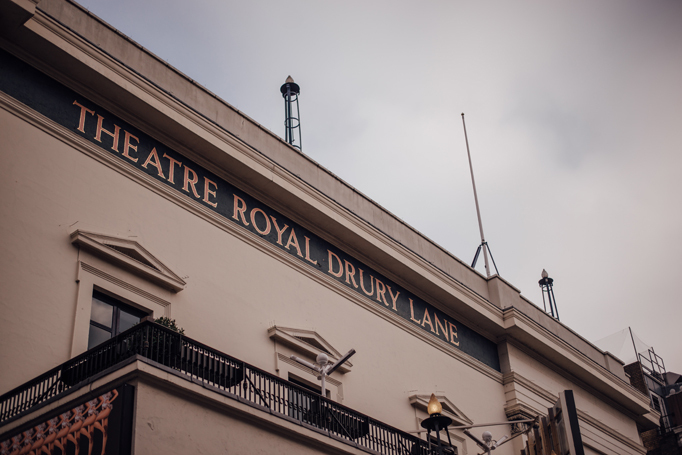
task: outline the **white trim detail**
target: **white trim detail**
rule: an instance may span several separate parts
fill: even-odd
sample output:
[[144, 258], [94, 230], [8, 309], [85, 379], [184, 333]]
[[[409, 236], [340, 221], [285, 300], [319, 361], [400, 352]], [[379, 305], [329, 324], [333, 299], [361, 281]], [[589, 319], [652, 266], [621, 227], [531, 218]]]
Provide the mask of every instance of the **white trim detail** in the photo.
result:
[[[178, 292], [184, 289], [186, 282], [145, 249], [137, 241], [78, 230], [70, 235], [71, 243], [123, 268], [145, 278], [170, 291]], [[123, 252], [126, 250], [132, 251], [133, 255]]]
[[[330, 362], [335, 362], [340, 359], [343, 355], [315, 331], [282, 327], [275, 326], [268, 329], [268, 336], [272, 339], [287, 346], [296, 352], [314, 359], [322, 351], [326, 352], [329, 356]], [[343, 374], [350, 372], [353, 364], [349, 361], [346, 361], [336, 370]]]

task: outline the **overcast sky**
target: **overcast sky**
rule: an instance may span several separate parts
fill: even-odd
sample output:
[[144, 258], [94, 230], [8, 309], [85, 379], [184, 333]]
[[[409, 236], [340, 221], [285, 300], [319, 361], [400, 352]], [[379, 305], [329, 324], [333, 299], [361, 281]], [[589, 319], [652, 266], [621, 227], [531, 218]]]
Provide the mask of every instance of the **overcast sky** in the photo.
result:
[[[460, 113], [465, 113], [485, 233], [501, 275], [540, 307], [543, 299], [537, 282], [544, 267], [554, 280], [561, 321], [592, 342], [629, 327], [663, 357], [668, 370], [682, 373], [682, 300], [677, 290], [682, 276], [681, 217], [682, 178], [682, 1], [670, 1], [418, 1], [270, 1], [88, 0], [80, 2], [95, 14], [278, 135], [283, 136], [283, 102], [278, 88], [290, 74], [300, 86], [303, 152], [469, 264], [480, 242]], [[619, 356], [626, 361], [634, 357], [629, 339]]]

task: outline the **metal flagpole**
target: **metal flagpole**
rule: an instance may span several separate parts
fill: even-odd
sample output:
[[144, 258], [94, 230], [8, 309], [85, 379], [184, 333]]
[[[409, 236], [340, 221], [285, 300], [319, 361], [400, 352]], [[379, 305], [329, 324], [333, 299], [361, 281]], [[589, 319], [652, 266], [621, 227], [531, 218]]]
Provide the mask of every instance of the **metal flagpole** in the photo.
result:
[[[477, 194], [472, 163], [470, 153], [467, 134], [464, 117], [464, 113], [462, 113], [462, 118], [465, 136], [468, 157], [473, 188], [475, 203], [476, 208], [481, 239], [481, 244], [478, 249], [483, 249], [484, 261], [487, 277], [491, 277], [488, 258], [488, 248], [484, 236]], [[475, 267], [475, 263], [478, 256], [478, 250], [472, 266]]]

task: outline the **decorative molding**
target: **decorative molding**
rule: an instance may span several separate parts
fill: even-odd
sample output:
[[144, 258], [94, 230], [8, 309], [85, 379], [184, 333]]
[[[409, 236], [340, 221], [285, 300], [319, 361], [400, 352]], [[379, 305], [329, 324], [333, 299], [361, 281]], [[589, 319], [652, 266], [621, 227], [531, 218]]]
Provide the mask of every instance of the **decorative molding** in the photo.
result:
[[530, 425], [529, 423], [517, 423], [514, 421], [523, 420], [528, 420], [535, 419], [538, 414], [531, 412], [530, 408], [528, 408], [522, 405], [516, 405], [511, 407], [505, 407], [505, 414], [511, 425], [511, 430], [512, 436], [526, 431]]
[[136, 294], [146, 299], [156, 303], [165, 308], [171, 305], [169, 301], [162, 299], [157, 296], [137, 287], [115, 277], [89, 264], [79, 260], [79, 267], [84, 271], [108, 281], [118, 286]]
[[[293, 350], [310, 358], [315, 359], [321, 350], [328, 354], [330, 361], [334, 362], [341, 358], [343, 355], [315, 331], [274, 326], [268, 329], [268, 336], [275, 341], [285, 344]], [[351, 361], [346, 361], [336, 370], [344, 374], [351, 371], [352, 365]]]
[[73, 244], [117, 265], [159, 285], [164, 288], [174, 292], [183, 290], [186, 282], [145, 249], [137, 241], [84, 231], [76, 230], [69, 236]]
[[59, 415], [38, 423], [25, 431], [13, 434], [9, 433], [5, 441], [0, 442], [0, 454], [25, 454], [29, 452], [32, 454], [55, 453], [67, 454], [67, 444], [70, 443], [77, 448], [74, 452], [78, 453], [78, 447], [84, 442], [89, 443], [90, 450], [88, 454], [93, 455], [93, 445], [94, 437], [98, 434], [101, 441], [99, 454], [104, 455], [107, 446], [108, 430], [108, 423], [113, 407], [121, 405], [120, 403], [112, 404], [118, 396], [118, 392], [115, 388], [84, 403], [67, 410]]
[[520, 375], [514, 371], [512, 371], [503, 375], [503, 385], [507, 385], [511, 384], [515, 385], [519, 385], [529, 390], [549, 403], [553, 403], [558, 400], [558, 396], [543, 388], [525, 377]]

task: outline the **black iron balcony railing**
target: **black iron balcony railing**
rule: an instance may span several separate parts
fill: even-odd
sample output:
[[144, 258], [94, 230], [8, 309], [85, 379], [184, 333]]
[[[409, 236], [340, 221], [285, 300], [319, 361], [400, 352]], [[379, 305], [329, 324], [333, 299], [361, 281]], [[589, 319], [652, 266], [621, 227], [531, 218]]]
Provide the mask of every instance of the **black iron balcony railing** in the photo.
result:
[[352, 445], [382, 454], [427, 455], [429, 451], [428, 443], [413, 435], [403, 432], [290, 382], [261, 370], [150, 321], [145, 321], [0, 397], [0, 426], [8, 420], [26, 413], [36, 406], [64, 395], [92, 377], [135, 355], [141, 356], [159, 364], [174, 369], [179, 373], [219, 389], [232, 398], [260, 407], [277, 416], [302, 423], [324, 431], [331, 437], [345, 441]]

